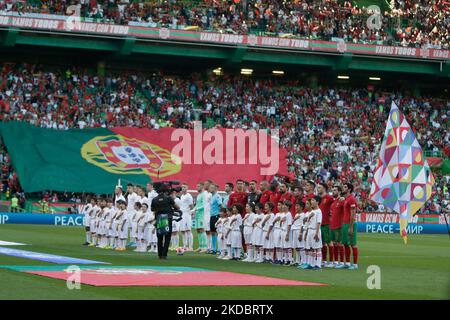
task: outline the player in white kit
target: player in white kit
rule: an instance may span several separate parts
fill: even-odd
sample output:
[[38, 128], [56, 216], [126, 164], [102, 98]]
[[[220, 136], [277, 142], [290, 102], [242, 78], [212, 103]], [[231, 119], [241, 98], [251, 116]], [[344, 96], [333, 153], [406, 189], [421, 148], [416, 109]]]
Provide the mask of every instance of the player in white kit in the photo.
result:
[[205, 189], [204, 198], [204, 223], [207, 241], [207, 247], [205, 251], [201, 251], [201, 252], [210, 253], [212, 250], [212, 236], [210, 228], [210, 222], [211, 214], [210, 216], [211, 208], [211, 203], [212, 195], [210, 191], [210, 187], [213, 182], [210, 180], [206, 180], [204, 184], [204, 191]]
[[89, 245], [91, 242], [91, 236], [90, 225], [91, 215], [96, 202], [95, 198], [91, 198], [88, 204], [84, 205], [80, 213], [84, 215], [83, 222], [83, 224], [85, 228], [86, 236], [86, 240], [84, 244], [82, 245]]
[[242, 261], [247, 262], [253, 262], [254, 259], [253, 252], [254, 254], [252, 241], [253, 227], [253, 223], [255, 216], [254, 209], [253, 205], [249, 204], [247, 204], [245, 208], [246, 213], [244, 217], [242, 222], [244, 226], [243, 231], [244, 240], [247, 250], [247, 257]]
[[272, 202], [266, 202], [264, 206], [265, 215], [262, 222], [263, 230], [263, 238], [264, 242], [263, 247], [265, 251], [265, 257], [262, 262], [273, 262], [273, 252], [274, 248], [273, 237], [273, 228], [275, 216], [273, 212], [274, 206]]
[[273, 240], [275, 251], [275, 257], [274, 264], [282, 264], [282, 253], [283, 253], [281, 237], [281, 221], [284, 215], [282, 212], [282, 204], [280, 201], [277, 206], [278, 206], [278, 211], [275, 215], [275, 217], [273, 223]]
[[311, 250], [306, 247], [306, 240], [308, 233], [309, 225], [310, 221], [309, 220], [309, 216], [311, 212], [311, 205], [310, 201], [306, 201], [305, 204], [305, 209], [303, 215], [303, 224], [301, 229], [299, 238], [301, 238], [301, 246], [303, 246], [303, 254], [304, 258], [302, 264], [297, 268], [301, 269], [305, 269], [309, 267], [310, 266], [311, 258]]
[[191, 212], [193, 208], [193, 203], [194, 203], [192, 195], [188, 193], [188, 184], [184, 183], [182, 187], [180, 199], [181, 201], [179, 205], [180, 209], [182, 212], [182, 219], [179, 224], [179, 230], [181, 234], [182, 238], [183, 247], [184, 251], [192, 251], [193, 249], [192, 219]]
[[296, 214], [293, 219], [292, 224], [292, 229], [291, 227], [292, 232], [293, 250], [295, 250], [295, 265], [298, 266], [302, 263], [301, 243], [300, 232], [303, 225], [303, 217], [304, 203], [300, 201], [297, 201], [295, 205], [295, 210]]
[[231, 239], [231, 223], [232, 215], [231, 208], [227, 208], [227, 217], [224, 222], [224, 243], [226, 247], [226, 255], [221, 259], [227, 260], [231, 260], [232, 258]]
[[96, 246], [97, 244], [96, 226], [97, 216], [101, 210], [100, 205], [100, 199], [97, 199], [95, 204], [92, 210], [91, 210], [89, 222], [90, 226], [91, 241], [89, 245], [90, 246]]
[[292, 225], [292, 215], [290, 211], [292, 204], [289, 200], [283, 202], [282, 208], [284, 217], [281, 220], [281, 239], [283, 251], [283, 259], [284, 265], [288, 266], [293, 263], [292, 250], [293, 245], [291, 229]]
[[322, 259], [322, 245], [321, 228], [320, 228], [322, 221], [322, 213], [319, 207], [320, 197], [317, 197], [309, 199], [312, 211], [309, 215], [309, 220], [308, 233], [306, 241], [306, 246], [311, 249], [312, 253], [312, 264], [311, 262], [312, 269], [318, 270], [321, 269]]
[[217, 249], [218, 247], [217, 254], [217, 258], [221, 258], [223, 256], [224, 252], [224, 245], [223, 247], [224, 241], [224, 222], [226, 218], [226, 212], [227, 212], [225, 208], [221, 208], [220, 211], [219, 218], [215, 224], [217, 235]]
[[232, 215], [230, 223], [231, 232], [231, 242], [232, 256], [232, 260], [240, 260], [242, 245], [242, 236], [241, 229], [242, 221], [242, 217], [240, 213], [242, 207], [239, 205], [232, 205], [232, 211], [233, 215]]
[[125, 250], [126, 241], [128, 237], [128, 232], [127, 225], [128, 221], [127, 210], [127, 204], [125, 201], [121, 200], [118, 202], [119, 206], [119, 210], [115, 217], [115, 219], [117, 222], [117, 245], [115, 250], [120, 251], [125, 251], [126, 249]]
[[113, 217], [115, 213], [114, 200], [112, 199], [108, 199], [106, 203], [106, 207], [107, 209], [105, 213], [103, 218], [104, 222], [103, 226], [104, 230], [103, 241], [101, 244], [101, 248], [106, 249], [110, 249], [113, 247], [109, 244], [111, 244], [112, 234], [111, 230]]
[[146, 252], [146, 246], [144, 240], [144, 232], [145, 220], [148, 209], [148, 207], [147, 203], [143, 203], [140, 210], [135, 218], [137, 225], [136, 247], [135, 252]]
[[263, 244], [264, 246], [263, 229], [263, 222], [264, 218], [263, 205], [258, 202], [255, 206], [255, 217], [252, 225], [253, 227], [252, 239], [255, 252], [252, 262], [260, 263], [264, 262], [264, 251]]

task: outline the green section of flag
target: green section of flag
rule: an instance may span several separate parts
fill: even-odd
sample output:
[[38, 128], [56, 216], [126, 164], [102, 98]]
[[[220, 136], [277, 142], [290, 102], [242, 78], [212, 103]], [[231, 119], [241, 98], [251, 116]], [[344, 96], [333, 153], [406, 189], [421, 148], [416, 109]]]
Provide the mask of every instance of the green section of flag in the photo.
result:
[[89, 129], [75, 129], [64, 131], [39, 128], [23, 122], [6, 122], [0, 124], [0, 134], [11, 158], [12, 164], [17, 174], [22, 187], [25, 192], [55, 191], [84, 192], [102, 194], [112, 194], [120, 177], [122, 185], [126, 185], [127, 182], [136, 183], [144, 185], [150, 181], [150, 176], [143, 174], [123, 174], [111, 173], [100, 167], [87, 162], [81, 155], [81, 149], [84, 144], [98, 136], [114, 135], [115, 133], [109, 130], [101, 128]]

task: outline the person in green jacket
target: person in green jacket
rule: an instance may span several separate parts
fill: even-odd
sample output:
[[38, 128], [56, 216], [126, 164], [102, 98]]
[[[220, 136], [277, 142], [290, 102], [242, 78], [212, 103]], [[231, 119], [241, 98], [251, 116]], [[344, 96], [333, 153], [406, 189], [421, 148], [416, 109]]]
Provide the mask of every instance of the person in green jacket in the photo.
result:
[[19, 200], [17, 196], [17, 194], [14, 194], [11, 200], [10, 212], [18, 212], [19, 204]]

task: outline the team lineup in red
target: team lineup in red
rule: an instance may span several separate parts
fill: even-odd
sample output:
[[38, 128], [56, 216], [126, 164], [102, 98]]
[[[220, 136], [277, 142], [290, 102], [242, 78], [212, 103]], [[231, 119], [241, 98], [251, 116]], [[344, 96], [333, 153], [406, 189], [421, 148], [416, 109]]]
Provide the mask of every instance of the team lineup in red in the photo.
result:
[[[171, 249], [179, 254], [190, 251], [217, 255], [218, 259], [292, 266], [302, 269], [319, 269], [323, 267], [341, 269], [358, 269], [358, 257], [356, 216], [357, 202], [353, 194], [353, 185], [349, 183], [330, 185], [309, 180], [295, 186], [284, 182], [262, 181], [258, 184], [255, 180], [248, 182], [238, 179], [235, 184], [230, 182], [225, 185], [224, 192], [218, 193], [219, 186], [210, 180], [197, 184], [197, 196], [193, 197], [187, 184], [182, 184], [181, 190], [171, 190], [170, 194], [181, 213], [179, 221], [172, 221], [170, 230], [171, 234], [170, 243]], [[135, 252], [157, 252], [158, 242], [155, 214], [152, 210], [152, 201], [158, 194], [150, 183], [145, 187], [129, 184], [124, 192], [121, 186], [116, 186], [114, 199], [93, 198], [81, 209], [85, 215], [86, 245], [123, 251], [129, 246], [136, 246]], [[198, 247], [194, 249], [194, 235], [191, 229], [195, 229], [198, 237]]]

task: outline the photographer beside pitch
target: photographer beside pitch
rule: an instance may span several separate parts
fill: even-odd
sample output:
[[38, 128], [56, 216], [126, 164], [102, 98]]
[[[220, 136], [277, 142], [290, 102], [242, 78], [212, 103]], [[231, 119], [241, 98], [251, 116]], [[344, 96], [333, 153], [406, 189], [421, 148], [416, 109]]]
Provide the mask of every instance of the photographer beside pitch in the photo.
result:
[[158, 245], [158, 253], [159, 259], [167, 259], [167, 255], [171, 239], [172, 229], [173, 216], [177, 213], [179, 214], [179, 207], [175, 203], [174, 199], [170, 195], [171, 188], [168, 184], [162, 183], [163, 184], [158, 184], [157, 189], [158, 194], [152, 201], [151, 206], [151, 210], [155, 212], [157, 233]]

